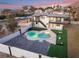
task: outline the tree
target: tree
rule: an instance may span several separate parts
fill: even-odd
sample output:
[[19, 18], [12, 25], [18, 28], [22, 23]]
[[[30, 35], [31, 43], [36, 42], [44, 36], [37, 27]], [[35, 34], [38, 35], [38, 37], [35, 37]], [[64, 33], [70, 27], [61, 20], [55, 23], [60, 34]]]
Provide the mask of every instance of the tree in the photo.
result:
[[28, 6], [23, 6], [22, 8], [25, 10], [29, 9], [28, 8]]
[[44, 8], [40, 8], [42, 7], [38, 8], [40, 10], [44, 11]]
[[62, 10], [62, 6], [58, 5], [53, 7], [54, 11], [61, 11]]
[[75, 19], [73, 20], [78, 21], [79, 21], [79, 7], [74, 7], [75, 11], [76, 11], [75, 14]]
[[75, 19], [76, 11], [74, 9], [72, 12], [73, 21]]
[[6, 18], [6, 16], [4, 15], [0, 15], [0, 19], [2, 20]]
[[70, 7], [72, 6], [68, 6], [68, 11], [70, 15], [70, 17], [72, 17], [74, 21], [76, 12], [75, 8]]
[[20, 17], [25, 16], [24, 11], [25, 10], [17, 10], [16, 12], [16, 16]]
[[51, 7], [46, 7], [45, 10], [50, 9], [54, 9]]
[[14, 32], [17, 26], [17, 24], [16, 20], [15, 20], [13, 15], [7, 15], [6, 18], [6, 24], [8, 29], [12, 32]]
[[32, 15], [33, 14], [34, 14], [36, 8], [32, 6], [31, 5], [28, 12]]
[[0, 32], [3, 26], [1, 24], [0, 27]]
[[32, 6], [31, 5], [30, 10], [34, 12], [36, 8]]
[[46, 7], [45, 10], [46, 13], [53, 13], [53, 8], [51, 7]]

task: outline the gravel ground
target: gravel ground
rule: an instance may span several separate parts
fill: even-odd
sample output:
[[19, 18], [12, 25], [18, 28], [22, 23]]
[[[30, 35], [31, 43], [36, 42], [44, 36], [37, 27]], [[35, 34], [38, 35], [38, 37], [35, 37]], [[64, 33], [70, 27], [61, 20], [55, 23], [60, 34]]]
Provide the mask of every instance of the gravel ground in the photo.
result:
[[71, 25], [67, 27], [68, 33], [68, 54], [69, 58], [79, 58], [79, 25]]

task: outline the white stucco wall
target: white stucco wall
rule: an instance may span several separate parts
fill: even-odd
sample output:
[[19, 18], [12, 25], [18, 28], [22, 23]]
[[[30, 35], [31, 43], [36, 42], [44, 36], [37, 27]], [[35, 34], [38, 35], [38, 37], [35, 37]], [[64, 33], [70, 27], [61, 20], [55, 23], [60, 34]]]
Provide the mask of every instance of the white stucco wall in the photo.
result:
[[[49, 23], [49, 20], [47, 16], [43, 16], [39, 18], [41, 19], [40, 20], [46, 25]], [[42, 17], [43, 17], [43, 18], [42, 19]]]
[[[54, 20], [51, 22], [56, 22], [56, 18], [51, 18], [53, 17], [50, 18], [46, 16], [42, 16], [41, 18], [40, 16], [40, 19], [48, 28], [56, 30], [62, 30], [63, 28], [63, 24], [60, 24], [60, 26], [58, 26], [55, 24], [53, 24], [49, 27], [48, 23], [49, 25], [49, 20], [52, 19]], [[35, 22], [35, 27], [44, 28], [46, 28], [40, 23], [36, 24]], [[61, 18], [61, 22], [64, 22], [64, 18]], [[35, 17], [34, 18], [35, 20]]]
[[9, 50], [8, 46], [9, 48], [9, 46], [2, 44], [0, 44], [0, 52], [7, 53], [5, 54], [10, 54]]
[[57, 30], [62, 30], [63, 29], [63, 25], [60, 24], [60, 26], [54, 25], [54, 29]]

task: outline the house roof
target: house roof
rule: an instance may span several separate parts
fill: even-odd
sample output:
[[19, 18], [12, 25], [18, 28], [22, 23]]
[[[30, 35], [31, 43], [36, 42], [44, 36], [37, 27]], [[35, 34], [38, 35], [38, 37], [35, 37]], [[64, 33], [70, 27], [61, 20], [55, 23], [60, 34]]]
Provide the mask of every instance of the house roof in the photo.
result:
[[26, 19], [31, 18], [35, 16], [44, 16], [53, 17], [57, 17], [68, 18], [69, 16], [69, 15], [65, 13], [66, 14], [62, 14], [52, 13], [36, 13], [31, 16], [25, 17], [15, 17], [15, 19]]
[[49, 16], [60, 17], [66, 18], [70, 16], [66, 14], [47, 14], [47, 16]]
[[32, 16], [29, 16], [25, 17], [15, 17], [15, 19], [25, 19], [32, 18]]
[[47, 16], [52, 17], [50, 16], [57, 17], [68, 18], [70, 16], [67, 14], [57, 14], [53, 13], [55, 14], [51, 13], [40, 13], [38, 14], [39, 13], [32, 15], [34, 16]]

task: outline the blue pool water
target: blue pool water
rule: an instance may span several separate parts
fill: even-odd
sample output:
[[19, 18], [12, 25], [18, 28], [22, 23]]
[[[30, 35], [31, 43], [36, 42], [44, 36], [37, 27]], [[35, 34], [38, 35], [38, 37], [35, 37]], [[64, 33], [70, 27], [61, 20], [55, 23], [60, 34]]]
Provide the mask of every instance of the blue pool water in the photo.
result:
[[37, 38], [39, 36], [35, 33], [37, 32], [31, 31], [26, 34], [29, 35], [29, 37], [33, 38]]
[[43, 32], [37, 35], [39, 36], [37, 37], [42, 38], [50, 38], [50, 34], [46, 34]]
[[33, 39], [38, 38], [40, 38], [40, 40], [45, 40], [51, 37], [50, 34], [45, 34], [45, 32], [41, 32], [41, 33], [33, 31], [30, 31], [26, 34], [31, 38], [35, 38]]

